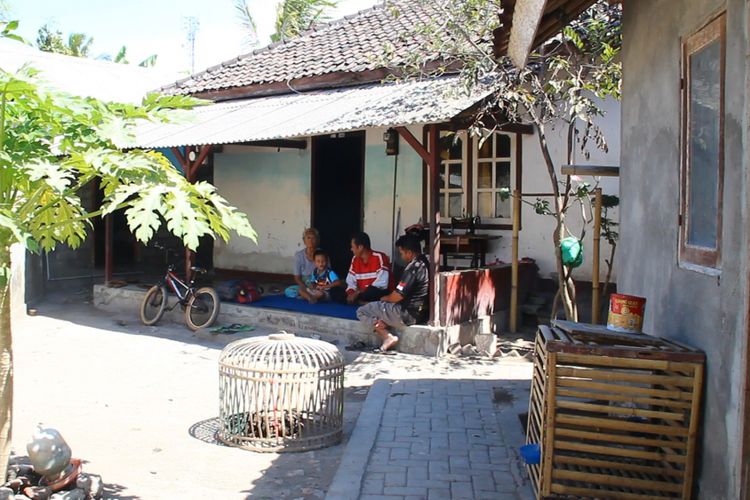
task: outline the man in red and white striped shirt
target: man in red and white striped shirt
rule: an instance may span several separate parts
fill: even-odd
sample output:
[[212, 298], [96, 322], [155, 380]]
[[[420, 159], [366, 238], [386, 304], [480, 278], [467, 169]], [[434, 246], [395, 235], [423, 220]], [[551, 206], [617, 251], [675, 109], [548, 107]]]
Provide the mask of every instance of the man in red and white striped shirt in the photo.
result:
[[390, 262], [388, 256], [381, 252], [372, 250], [369, 236], [363, 232], [353, 235], [351, 242], [351, 249], [354, 254], [346, 280], [346, 301], [351, 304], [376, 301], [388, 293], [390, 274]]

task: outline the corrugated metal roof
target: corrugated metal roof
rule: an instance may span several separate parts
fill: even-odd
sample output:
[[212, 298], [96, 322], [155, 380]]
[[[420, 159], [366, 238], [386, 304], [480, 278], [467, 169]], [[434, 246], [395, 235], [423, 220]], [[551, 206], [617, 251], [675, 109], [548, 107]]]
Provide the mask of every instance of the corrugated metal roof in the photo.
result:
[[207, 105], [188, 111], [188, 123], [157, 124], [145, 123], [136, 132], [135, 146], [145, 148], [161, 148], [213, 144], [225, 144], [274, 139], [301, 137], [367, 128], [441, 122], [452, 118], [487, 95], [492, 88], [489, 84], [480, 86], [470, 96], [461, 90], [458, 77], [453, 76], [436, 79], [364, 86], [241, 100]]

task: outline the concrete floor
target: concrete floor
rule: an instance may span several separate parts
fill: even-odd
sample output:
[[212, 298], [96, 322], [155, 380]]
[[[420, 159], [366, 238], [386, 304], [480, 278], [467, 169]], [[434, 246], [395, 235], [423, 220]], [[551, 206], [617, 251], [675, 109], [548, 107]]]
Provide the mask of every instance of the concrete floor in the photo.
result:
[[[323, 498], [337, 469], [345, 444], [318, 451], [292, 454], [265, 454], [253, 453], [216, 444], [212, 436], [218, 411], [218, 357], [223, 346], [239, 337], [210, 338], [196, 335], [177, 323], [148, 328], [140, 324], [136, 317], [111, 315], [93, 309], [87, 292], [54, 297], [37, 306], [37, 315], [14, 317], [15, 392], [13, 450], [25, 455], [25, 444], [37, 424], [58, 428], [72, 448], [74, 456], [85, 460], [84, 470], [101, 475], [107, 485], [105, 498], [144, 499]], [[370, 385], [379, 378], [400, 379], [441, 378], [528, 380], [532, 372], [530, 363], [456, 358], [439, 359], [403, 354], [392, 356], [344, 351], [346, 360], [345, 440], [349, 438]], [[259, 329], [251, 334], [266, 334], [270, 331]]]

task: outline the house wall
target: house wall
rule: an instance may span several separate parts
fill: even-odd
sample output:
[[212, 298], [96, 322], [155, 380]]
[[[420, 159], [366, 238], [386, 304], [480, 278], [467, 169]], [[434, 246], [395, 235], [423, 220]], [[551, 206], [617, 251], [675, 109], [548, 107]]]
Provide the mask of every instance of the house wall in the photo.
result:
[[[405, 228], [418, 222], [422, 215], [422, 199], [423, 165], [421, 157], [401, 138], [399, 145], [399, 154], [395, 156], [386, 156], [383, 138], [384, 128], [373, 128], [366, 130], [364, 220], [364, 229], [371, 238], [373, 248], [383, 251], [389, 254], [393, 253], [393, 223], [397, 225], [395, 234], [400, 235]], [[421, 139], [421, 126], [409, 127], [414, 136]], [[396, 172], [396, 191], [394, 212], [394, 168]]]
[[[257, 244], [245, 239], [234, 238], [227, 244], [217, 241], [215, 245], [215, 267], [228, 269], [261, 271], [290, 274], [293, 254], [302, 247], [300, 233], [310, 222], [311, 157], [309, 150], [256, 148], [237, 146], [225, 146], [223, 152], [214, 155], [215, 183], [220, 192], [235, 206], [248, 214], [259, 235]], [[373, 248], [392, 254], [394, 223], [396, 234], [403, 234], [404, 228], [419, 221], [423, 214], [423, 161], [411, 147], [401, 138], [398, 156], [386, 156], [383, 138], [384, 128], [366, 129], [364, 204], [363, 228], [371, 237]], [[532, 206], [523, 204], [520, 255], [536, 259], [542, 278], [552, 278], [555, 271], [554, 253], [551, 241], [554, 224], [552, 217], [536, 215]], [[549, 180], [536, 135], [522, 135], [523, 192], [551, 192]], [[610, 101], [602, 104], [607, 115], [600, 121], [609, 145], [609, 153], [591, 149], [591, 158], [580, 163], [614, 165], [619, 164], [619, 103]], [[486, 261], [510, 262], [512, 232], [508, 230], [485, 231], [502, 237], [490, 243]], [[560, 165], [566, 161], [565, 127], [557, 127], [548, 131], [551, 153], [555, 162]], [[591, 244], [593, 231], [589, 230], [584, 241], [585, 262], [574, 274], [578, 279], [591, 280]], [[618, 179], [603, 177], [601, 183], [605, 194], [618, 195]], [[601, 279], [606, 271], [604, 259], [609, 257], [609, 246], [602, 240], [601, 261]], [[569, 227], [576, 235], [581, 226], [578, 214], [571, 215]], [[422, 140], [422, 125], [409, 127], [415, 137]], [[394, 167], [397, 175], [394, 210]], [[617, 220], [617, 209], [609, 214]], [[279, 202], [279, 193], [284, 193], [283, 203]]]
[[218, 190], [231, 204], [247, 214], [258, 235], [257, 244], [246, 238], [233, 237], [227, 244], [217, 239], [214, 249], [214, 267], [226, 269], [261, 271], [269, 273], [292, 274], [293, 254], [302, 247], [302, 232], [310, 223], [311, 156], [309, 146], [306, 150], [261, 148], [240, 146], [225, 146], [222, 152], [214, 155], [214, 182]]
[[[522, 227], [519, 237], [519, 256], [534, 258], [540, 269], [540, 277], [549, 279], [557, 275], [552, 237], [555, 226], [553, 217], [535, 214], [534, 207], [525, 203], [522, 206]], [[614, 100], [601, 102], [601, 107], [606, 113], [598, 122], [608, 143], [608, 152], [604, 152], [593, 147], [588, 148], [591, 157], [586, 159], [578, 152], [575, 161], [580, 164], [619, 166], [620, 146], [619, 124], [620, 120], [620, 104]], [[522, 135], [522, 188], [524, 193], [551, 193], [551, 185], [536, 133]], [[559, 170], [559, 165], [566, 164], [566, 127], [558, 126], [547, 130], [550, 153]], [[512, 230], [501, 230], [491, 232], [502, 237], [490, 245], [487, 257], [488, 261], [499, 259], [505, 262], [511, 262]], [[587, 281], [592, 280], [592, 248], [593, 226], [590, 225], [584, 239], [584, 263], [574, 271], [574, 278]], [[610, 177], [602, 177], [600, 184], [604, 194], [619, 196], [619, 179]], [[569, 228], [574, 235], [579, 235], [582, 226], [579, 211], [572, 211], [567, 219]], [[603, 238], [601, 242], [600, 279], [604, 281], [606, 270], [605, 258], [610, 257], [610, 247]], [[609, 211], [609, 217], [618, 220], [618, 209]], [[581, 178], [593, 185], [596, 180], [592, 177]], [[617, 281], [617, 266], [613, 271], [613, 282]], [[529, 197], [524, 199], [534, 204], [536, 197]], [[552, 197], [547, 198], [552, 205]]]
[[[741, 421], [744, 369], [742, 357], [746, 350], [747, 270], [747, 158], [744, 145], [746, 138], [747, 33], [745, 3], [741, 1], [694, 0], [675, 9], [675, 2], [639, 0], [623, 3], [624, 15], [622, 131], [621, 216], [622, 229], [618, 263], [620, 271], [618, 286], [622, 292], [647, 297], [645, 331], [678, 340], [706, 351], [707, 359], [702, 435], [696, 498], [715, 499], [739, 498]], [[715, 277], [678, 266], [678, 217], [680, 185], [680, 79], [681, 39], [700, 27], [724, 6], [727, 11], [727, 27], [725, 129], [725, 159], [721, 274]]]

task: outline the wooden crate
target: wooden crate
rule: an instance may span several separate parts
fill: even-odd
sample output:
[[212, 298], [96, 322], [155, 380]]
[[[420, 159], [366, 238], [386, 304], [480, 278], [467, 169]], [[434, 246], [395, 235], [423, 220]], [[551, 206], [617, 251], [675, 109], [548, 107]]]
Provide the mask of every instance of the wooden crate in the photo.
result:
[[542, 453], [540, 464], [527, 466], [537, 498], [613, 498], [618, 499], [691, 498], [694, 462], [699, 422], [705, 357], [703, 353], [675, 342], [646, 335], [622, 334], [611, 332], [602, 327], [558, 321], [553, 327], [540, 326], [536, 337], [534, 363], [526, 442], [540, 444]]

